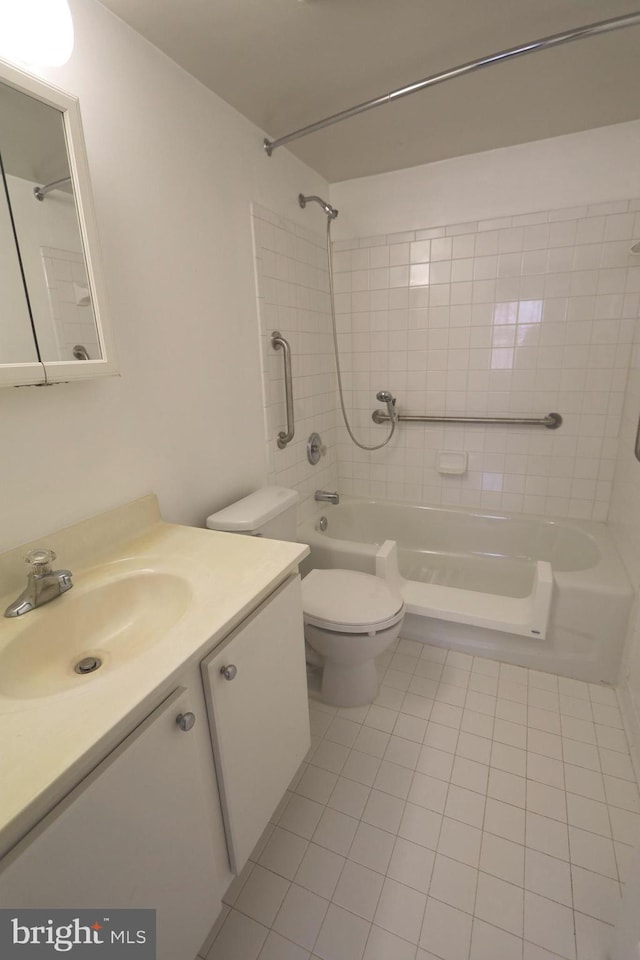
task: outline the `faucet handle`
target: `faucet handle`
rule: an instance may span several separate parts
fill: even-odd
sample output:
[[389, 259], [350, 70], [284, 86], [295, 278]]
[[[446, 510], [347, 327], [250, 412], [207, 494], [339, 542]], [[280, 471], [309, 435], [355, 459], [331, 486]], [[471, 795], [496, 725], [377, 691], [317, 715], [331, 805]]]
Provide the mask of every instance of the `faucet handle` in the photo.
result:
[[50, 564], [56, 557], [55, 551], [48, 549], [43, 548], [30, 551], [25, 557], [25, 562], [32, 566], [32, 571], [36, 576], [46, 574], [50, 572]]

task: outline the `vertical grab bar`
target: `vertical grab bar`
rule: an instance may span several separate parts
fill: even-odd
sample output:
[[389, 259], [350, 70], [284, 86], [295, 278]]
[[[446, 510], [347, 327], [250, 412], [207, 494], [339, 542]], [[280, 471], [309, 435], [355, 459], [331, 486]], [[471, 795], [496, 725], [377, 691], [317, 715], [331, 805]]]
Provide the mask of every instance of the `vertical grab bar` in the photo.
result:
[[271, 337], [271, 342], [274, 349], [282, 348], [284, 357], [284, 376], [285, 388], [286, 420], [287, 432], [280, 431], [277, 438], [277, 445], [279, 449], [284, 449], [289, 442], [293, 439], [295, 428], [294, 424], [293, 391], [291, 361], [291, 350], [288, 341], [281, 335], [279, 331], [273, 331]]

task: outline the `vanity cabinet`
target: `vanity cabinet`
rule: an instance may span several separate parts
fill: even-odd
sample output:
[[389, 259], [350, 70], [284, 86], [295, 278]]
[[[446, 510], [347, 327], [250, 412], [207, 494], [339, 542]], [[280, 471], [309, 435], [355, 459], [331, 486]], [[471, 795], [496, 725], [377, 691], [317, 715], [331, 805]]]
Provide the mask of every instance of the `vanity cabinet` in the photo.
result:
[[[0, 863], [0, 907], [29, 909], [150, 908], [157, 910], [157, 960], [192, 960], [198, 953], [220, 911], [222, 897], [234, 876], [248, 857], [309, 747], [309, 733], [300, 580], [299, 576], [290, 576], [202, 660], [201, 652], [185, 662], [176, 687], [136, 728], [83, 779]], [[140, 703], [138, 719], [145, 715]], [[159, 689], [155, 703], [164, 696]]]
[[206, 659], [202, 666], [219, 789], [231, 866], [234, 873], [240, 872], [309, 748], [310, 740], [303, 633], [300, 576], [291, 577]]
[[58, 805], [8, 858], [0, 876], [0, 905], [4, 908], [154, 908], [157, 912], [157, 960], [193, 959], [208, 934], [219, 908], [220, 886], [210, 798], [201, 774], [202, 759], [193, 729], [182, 731], [175, 718], [193, 712], [197, 723], [207, 724], [189, 692], [179, 687]]

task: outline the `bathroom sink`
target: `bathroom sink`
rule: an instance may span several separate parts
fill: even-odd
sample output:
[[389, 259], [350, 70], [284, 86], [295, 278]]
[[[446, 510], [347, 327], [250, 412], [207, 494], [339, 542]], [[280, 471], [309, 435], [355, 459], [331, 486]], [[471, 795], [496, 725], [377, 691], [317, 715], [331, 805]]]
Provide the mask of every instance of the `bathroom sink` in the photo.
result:
[[186, 612], [191, 598], [191, 586], [182, 576], [150, 569], [145, 569], [105, 578], [97, 577], [15, 621], [15, 633], [0, 653], [0, 696], [15, 699], [32, 699], [83, 689], [144, 653], [157, 643]]

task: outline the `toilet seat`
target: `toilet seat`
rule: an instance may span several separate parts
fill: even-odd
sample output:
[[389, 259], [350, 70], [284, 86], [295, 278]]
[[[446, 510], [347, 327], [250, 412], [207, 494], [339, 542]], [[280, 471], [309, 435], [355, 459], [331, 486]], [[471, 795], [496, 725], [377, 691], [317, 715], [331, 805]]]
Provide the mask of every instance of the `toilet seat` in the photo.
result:
[[404, 603], [401, 595], [385, 581], [373, 575], [350, 570], [314, 569], [302, 580], [302, 598], [305, 623], [337, 633], [373, 633], [387, 629], [398, 623], [404, 615]]

